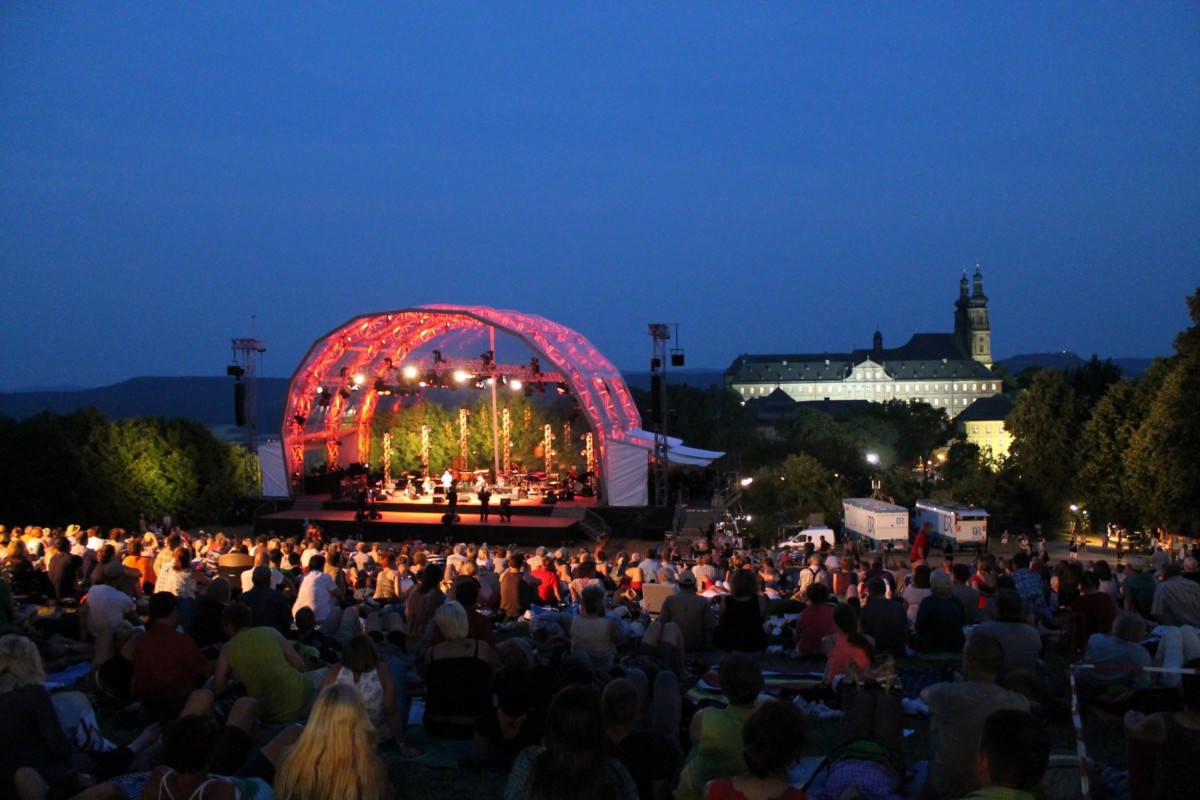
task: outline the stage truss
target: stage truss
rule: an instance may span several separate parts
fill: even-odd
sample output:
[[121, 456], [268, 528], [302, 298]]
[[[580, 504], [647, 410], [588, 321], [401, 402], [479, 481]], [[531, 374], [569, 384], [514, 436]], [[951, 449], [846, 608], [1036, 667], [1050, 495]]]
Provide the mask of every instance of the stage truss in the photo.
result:
[[[610, 446], [623, 442], [635, 442], [642, 420], [619, 371], [581, 334], [537, 315], [473, 306], [431, 305], [357, 317], [317, 340], [310, 349], [291, 379], [282, 434], [288, 470], [296, 486], [304, 474], [306, 449], [324, 447], [329, 467], [345, 466], [369, 453], [371, 425], [380, 395], [402, 390], [416, 380], [435, 379], [456, 368], [470, 368], [473, 379], [487, 377], [496, 380], [500, 372], [537, 385], [555, 384], [574, 395], [588, 424], [597, 480], [603, 497], [611, 480], [608, 458]], [[517, 338], [535, 354], [529, 365], [516, 368], [496, 366], [492, 350], [471, 362], [444, 360], [436, 350], [436, 376], [400, 374], [409, 355], [451, 332], [487, 327]], [[355, 453], [341, 453], [343, 436], [348, 415], [353, 419]], [[629, 485], [628, 476], [618, 482]]]

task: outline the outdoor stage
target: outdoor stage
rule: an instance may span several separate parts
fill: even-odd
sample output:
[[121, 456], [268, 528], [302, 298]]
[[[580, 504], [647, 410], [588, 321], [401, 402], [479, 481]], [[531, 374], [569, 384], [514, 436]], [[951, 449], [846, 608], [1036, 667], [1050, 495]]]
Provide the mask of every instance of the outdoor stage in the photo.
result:
[[511, 521], [501, 521], [499, 496], [493, 495], [488, 522], [480, 521], [480, 506], [471, 493], [463, 493], [457, 506], [458, 522], [448, 526], [444, 521], [449, 505], [427, 498], [376, 502], [373, 508], [379, 519], [356, 520], [358, 505], [355, 500], [333, 499], [328, 495], [312, 495], [296, 498], [291, 508], [257, 516], [255, 523], [256, 534], [273, 534], [279, 536], [301, 536], [307, 521], [319, 525], [327, 537], [348, 538], [370, 542], [400, 542], [418, 540], [425, 542], [468, 542], [523, 546], [559, 546], [591, 540], [588, 531], [599, 519], [593, 515], [591, 527], [582, 521], [596, 506], [595, 498], [578, 496], [551, 504], [543, 503], [541, 496], [511, 500]]

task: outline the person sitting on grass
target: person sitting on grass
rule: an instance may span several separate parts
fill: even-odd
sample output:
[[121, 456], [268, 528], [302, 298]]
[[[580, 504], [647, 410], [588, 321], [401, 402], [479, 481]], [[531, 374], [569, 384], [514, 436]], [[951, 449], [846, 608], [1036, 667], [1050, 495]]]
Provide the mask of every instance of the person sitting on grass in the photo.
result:
[[692, 718], [689, 727], [692, 749], [685, 758], [674, 797], [678, 800], [699, 800], [707, 783], [719, 777], [740, 774], [747, 770], [743, 755], [743, 729], [753, 710], [764, 683], [761, 667], [751, 656], [740, 653], [731, 653], [722, 658], [719, 667], [719, 683], [722, 693], [730, 704], [724, 708], [715, 707], [701, 708]]
[[833, 687], [839, 679], [848, 675], [865, 678], [871, 677], [871, 665], [874, 658], [874, 643], [859, 630], [858, 619], [858, 611], [853, 605], [841, 603], [834, 609], [833, 620], [837, 628], [832, 638], [823, 679], [823, 684]]
[[394, 740], [402, 756], [412, 758], [421, 755], [421, 751], [404, 744], [404, 729], [406, 705], [403, 664], [396, 658], [385, 664], [381, 663], [377, 649], [371, 637], [364, 633], [353, 637], [343, 650], [342, 659], [331, 667], [323, 682], [323, 688], [338, 683], [350, 684], [362, 695], [368, 715], [380, 741]]
[[1045, 727], [1028, 712], [1009, 709], [994, 712], [985, 719], [976, 759], [976, 772], [981, 788], [965, 796], [971, 800], [1033, 800], [1047, 768], [1051, 749], [1051, 741]]
[[790, 783], [788, 776], [789, 769], [800, 759], [806, 744], [806, 727], [804, 714], [791, 703], [777, 700], [757, 706], [746, 721], [743, 730], [744, 745], [742, 755], [747, 770], [735, 776], [718, 778], [708, 783], [705, 790], [705, 800], [807, 800], [803, 789]]

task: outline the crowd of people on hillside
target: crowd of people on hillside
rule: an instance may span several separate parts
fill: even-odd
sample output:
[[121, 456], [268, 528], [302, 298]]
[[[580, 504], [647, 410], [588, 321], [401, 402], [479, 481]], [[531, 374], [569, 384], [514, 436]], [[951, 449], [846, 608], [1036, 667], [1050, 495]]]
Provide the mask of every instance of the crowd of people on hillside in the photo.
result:
[[[933, 560], [919, 533], [906, 566], [851, 545], [789, 552], [735, 547], [729, 539], [701, 540], [685, 553], [668, 544], [643, 552], [501, 547], [336, 541], [310, 525], [302, 536], [243, 539], [142, 525], [143, 530], [0, 528], [0, 730], [0, 797], [262, 798], [392, 797], [404, 779], [394, 764], [423, 755], [405, 733], [418, 724], [428, 737], [465, 743], [464, 767], [507, 772], [506, 798], [794, 798], [890, 800], [912, 793], [916, 771], [901, 752], [905, 715], [928, 714], [932, 733], [921, 798], [1027, 797], [1037, 789], [1050, 753], [1043, 720], [1066, 701], [1068, 687], [1047, 671], [1043, 656], [1054, 651], [1078, 663], [1071, 676], [1081, 701], [1124, 716], [1130, 746], [1129, 785], [1134, 797], [1184, 797], [1200, 742], [1200, 576], [1195, 553], [1129, 559], [1121, 566], [1018, 552], [1011, 559], [947, 552]], [[806, 788], [790, 781], [813, 718], [839, 720], [839, 738], [819, 781]], [[801, 688], [778, 691], [763, 680], [763, 653], [795, 659], [795, 672], [813, 676]], [[905, 699], [898, 659], [944, 666], [946, 678]], [[145, 731], [121, 748], [105, 739], [93, 699]], [[699, 684], [721, 699], [698, 702], [686, 691]]]

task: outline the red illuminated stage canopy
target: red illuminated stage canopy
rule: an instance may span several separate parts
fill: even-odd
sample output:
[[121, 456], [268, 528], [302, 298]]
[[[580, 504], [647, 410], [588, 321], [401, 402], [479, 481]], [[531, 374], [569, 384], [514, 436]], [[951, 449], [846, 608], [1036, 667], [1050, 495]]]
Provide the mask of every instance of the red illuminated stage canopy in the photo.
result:
[[[516, 338], [535, 354], [524, 377], [563, 382], [576, 397], [596, 444], [598, 488], [604, 501], [613, 506], [643, 506], [647, 504], [647, 462], [654, 449], [654, 435], [641, 429], [641, 418], [619, 371], [583, 335], [540, 316], [479, 306], [430, 305], [356, 317], [315, 341], [291, 379], [282, 434], [288, 473], [297, 479], [305, 470], [305, 450], [324, 448], [329, 467], [365, 460], [369, 452], [371, 424], [381, 389], [387, 389], [386, 377], [396, 372], [410, 355], [450, 333], [489, 329]], [[706, 466], [723, 453], [688, 448], [672, 437], [668, 441], [668, 461], [676, 464]], [[353, 433], [350, 453], [342, 453], [346, 424]]]

